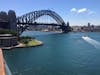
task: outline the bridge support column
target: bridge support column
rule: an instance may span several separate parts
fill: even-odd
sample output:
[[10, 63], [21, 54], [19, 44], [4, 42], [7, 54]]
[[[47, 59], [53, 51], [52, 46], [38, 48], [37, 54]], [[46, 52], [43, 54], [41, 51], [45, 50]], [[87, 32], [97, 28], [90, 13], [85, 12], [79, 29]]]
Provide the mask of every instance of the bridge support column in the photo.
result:
[[62, 29], [63, 33], [67, 33], [71, 31], [71, 30], [69, 26], [65, 26], [63, 25], [59, 27]]

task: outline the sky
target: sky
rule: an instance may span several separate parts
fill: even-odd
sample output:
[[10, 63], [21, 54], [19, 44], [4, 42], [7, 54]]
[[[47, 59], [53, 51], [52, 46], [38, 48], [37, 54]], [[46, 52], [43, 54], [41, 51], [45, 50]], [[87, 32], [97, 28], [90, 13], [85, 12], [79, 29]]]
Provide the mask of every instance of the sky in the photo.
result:
[[70, 25], [87, 25], [88, 21], [89, 22], [92, 24], [96, 25], [100, 25], [100, 0], [0, 0], [0, 11], [4, 11], [13, 10], [15, 11], [17, 16], [20, 16], [26, 13], [33, 11], [40, 10], [44, 10], [45, 8], [45, 10], [49, 9], [54, 11], [62, 17], [66, 24], [67, 21], [69, 21]]

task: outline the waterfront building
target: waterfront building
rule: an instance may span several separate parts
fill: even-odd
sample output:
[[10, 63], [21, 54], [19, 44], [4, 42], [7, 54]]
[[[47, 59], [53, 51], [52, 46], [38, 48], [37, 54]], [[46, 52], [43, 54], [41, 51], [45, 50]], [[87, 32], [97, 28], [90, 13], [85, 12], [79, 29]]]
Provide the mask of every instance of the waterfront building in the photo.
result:
[[95, 25], [93, 31], [98, 32], [100, 32], [100, 25], [97, 25], [96, 27]]
[[10, 28], [8, 20], [8, 16], [6, 12], [2, 11], [0, 13], [0, 29], [9, 29]]
[[8, 21], [2, 21], [0, 18], [0, 29], [9, 29], [8, 23], [9, 25]]
[[17, 45], [18, 41], [17, 43], [17, 37], [16, 36], [12, 36], [12, 34], [0, 34], [0, 45], [1, 49], [3, 47], [9, 47]]
[[0, 29], [5, 29], [17, 31], [17, 26], [16, 19], [16, 15], [14, 11], [13, 10], [9, 10], [8, 15], [6, 12], [2, 11], [0, 13]]
[[16, 14], [13, 10], [9, 10], [8, 13], [9, 25], [11, 30], [17, 31], [17, 25], [16, 18]]

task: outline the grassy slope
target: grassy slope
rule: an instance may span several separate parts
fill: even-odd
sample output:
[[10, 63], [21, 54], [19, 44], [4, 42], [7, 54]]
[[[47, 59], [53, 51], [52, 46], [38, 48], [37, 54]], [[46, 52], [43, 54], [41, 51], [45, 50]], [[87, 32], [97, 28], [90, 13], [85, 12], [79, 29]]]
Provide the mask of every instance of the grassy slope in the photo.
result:
[[34, 46], [42, 44], [38, 41], [34, 39], [33, 39], [27, 43], [26, 46]]

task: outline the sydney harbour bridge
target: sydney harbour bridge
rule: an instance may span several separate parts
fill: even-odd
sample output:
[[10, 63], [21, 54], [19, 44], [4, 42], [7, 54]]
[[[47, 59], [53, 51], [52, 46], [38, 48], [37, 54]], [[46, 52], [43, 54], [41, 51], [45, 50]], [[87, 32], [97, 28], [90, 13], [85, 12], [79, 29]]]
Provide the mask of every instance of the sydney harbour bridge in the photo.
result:
[[[21, 33], [26, 30], [29, 26], [41, 26], [39, 25], [47, 26], [51, 26], [56, 27], [54, 26], [58, 27], [60, 27], [58, 28], [62, 30], [62, 32], [66, 33], [64, 32], [69, 32], [70, 31], [70, 27], [69, 26], [65, 24], [64, 20], [55, 12], [50, 10], [38, 10], [40, 11], [35, 11], [27, 13], [19, 17], [17, 17], [17, 24], [18, 32]], [[37, 22], [35, 21], [41, 17], [43, 16], [48, 16], [52, 18], [52, 19], [56, 21], [56, 23], [47, 23], [45, 20], [45, 23], [39, 22]]]

